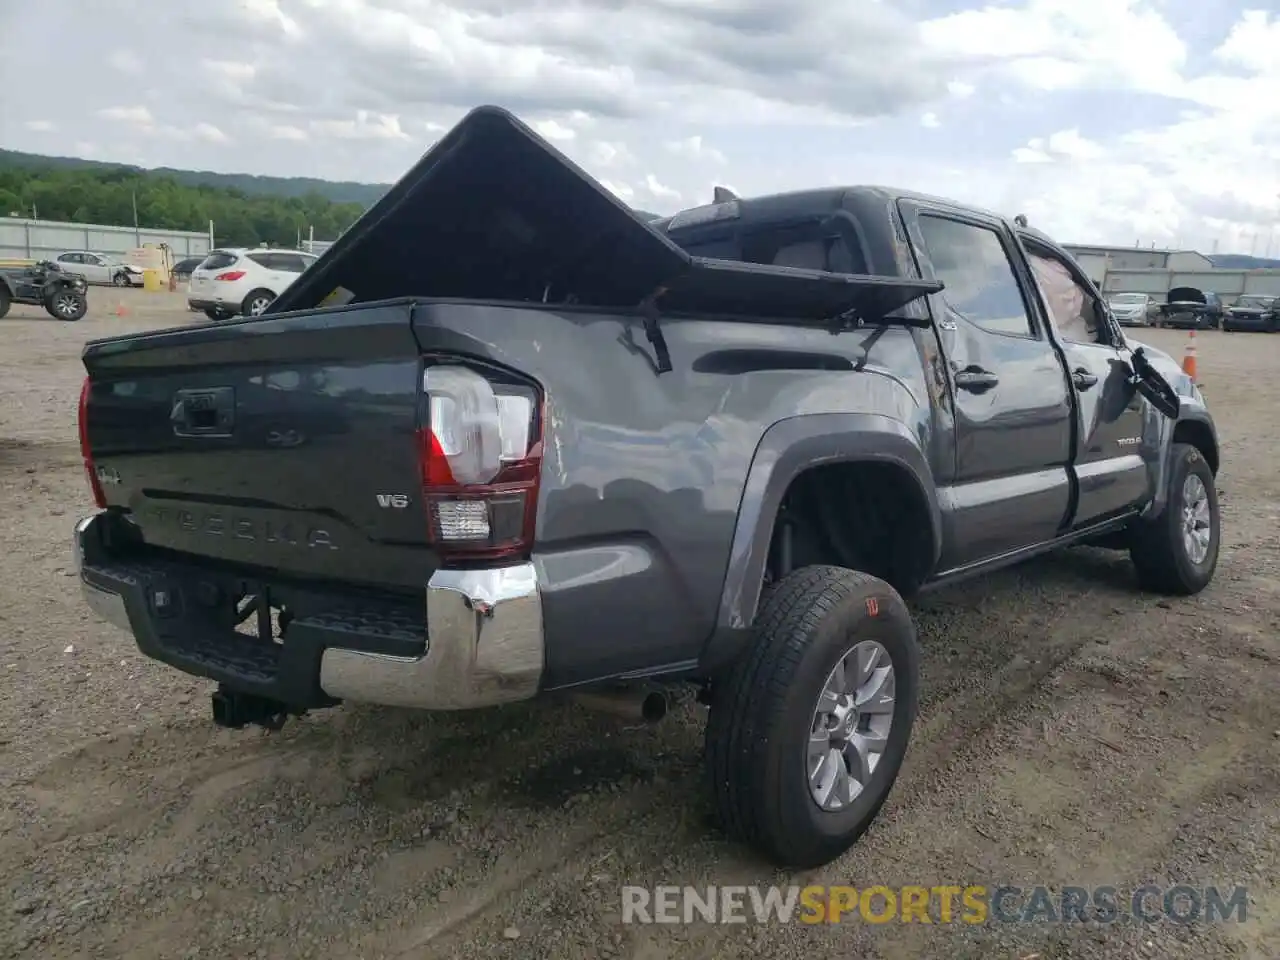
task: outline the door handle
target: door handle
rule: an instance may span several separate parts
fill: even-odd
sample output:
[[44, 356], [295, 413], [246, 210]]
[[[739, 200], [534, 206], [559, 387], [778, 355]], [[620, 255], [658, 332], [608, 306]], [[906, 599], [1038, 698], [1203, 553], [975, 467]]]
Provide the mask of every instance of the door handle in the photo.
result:
[[982, 392], [997, 385], [999, 381], [996, 375], [980, 368], [972, 367], [955, 372], [954, 381], [957, 388], [977, 393]]
[[1098, 381], [1097, 376], [1082, 368], [1080, 368], [1072, 372], [1072, 380], [1078, 390], [1086, 390], [1094, 386]]

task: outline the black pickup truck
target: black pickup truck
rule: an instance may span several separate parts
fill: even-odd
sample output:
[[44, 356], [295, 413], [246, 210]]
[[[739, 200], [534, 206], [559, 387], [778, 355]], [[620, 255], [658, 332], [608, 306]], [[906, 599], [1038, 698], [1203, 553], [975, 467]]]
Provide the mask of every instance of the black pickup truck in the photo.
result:
[[85, 598], [97, 614], [131, 633], [144, 655], [217, 682], [215, 721], [276, 726], [289, 715], [350, 700], [432, 710], [472, 709], [558, 693], [604, 709], [657, 719], [674, 684], [695, 683], [710, 710], [706, 739], [712, 793], [725, 828], [783, 864], [820, 865], [848, 849], [879, 811], [903, 762], [917, 707], [920, 652], [904, 598], [1058, 548], [1086, 542], [1129, 551], [1143, 586], [1188, 595], [1208, 585], [1219, 557], [1218, 440], [1202, 396], [1169, 356], [1129, 343], [1071, 257], [1037, 230], [950, 202], [881, 187], [829, 188], [714, 204], [651, 223], [634, 214], [505, 110], [473, 110], [260, 318], [97, 340], [85, 348], [79, 435], [97, 511], [75, 527], [75, 550]]

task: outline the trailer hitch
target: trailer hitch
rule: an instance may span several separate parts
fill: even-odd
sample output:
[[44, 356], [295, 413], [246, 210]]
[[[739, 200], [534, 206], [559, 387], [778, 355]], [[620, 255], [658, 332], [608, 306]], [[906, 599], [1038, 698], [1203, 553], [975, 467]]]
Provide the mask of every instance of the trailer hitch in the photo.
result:
[[283, 728], [289, 716], [302, 716], [306, 711], [272, 699], [239, 692], [221, 686], [212, 694], [211, 701], [213, 720], [217, 726], [232, 729], [240, 729], [249, 725], [259, 726], [272, 731], [277, 731]]

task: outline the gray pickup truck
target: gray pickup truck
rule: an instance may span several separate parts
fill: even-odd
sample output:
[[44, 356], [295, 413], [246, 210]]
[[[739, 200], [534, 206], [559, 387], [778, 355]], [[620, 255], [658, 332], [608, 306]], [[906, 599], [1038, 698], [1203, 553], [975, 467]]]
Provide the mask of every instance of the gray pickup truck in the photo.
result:
[[1129, 550], [1139, 583], [1159, 592], [1195, 594], [1213, 578], [1219, 547], [1216, 430], [1199, 390], [1169, 356], [1129, 343], [1071, 257], [1038, 231], [950, 202], [881, 187], [827, 188], [709, 205], [654, 222], [642, 220], [505, 110], [473, 110], [260, 318], [103, 339], [85, 346], [79, 436], [97, 511], [75, 526], [75, 551], [85, 599], [98, 615], [131, 633], [143, 654], [218, 684], [212, 709], [219, 724], [278, 726], [288, 716], [349, 700], [437, 711], [479, 708], [558, 693], [588, 706], [657, 719], [674, 684], [695, 684], [710, 712], [705, 740], [712, 795], [725, 829], [784, 865], [821, 865], [848, 848], [878, 813], [902, 764], [917, 709], [920, 652], [905, 598], [1075, 543]]

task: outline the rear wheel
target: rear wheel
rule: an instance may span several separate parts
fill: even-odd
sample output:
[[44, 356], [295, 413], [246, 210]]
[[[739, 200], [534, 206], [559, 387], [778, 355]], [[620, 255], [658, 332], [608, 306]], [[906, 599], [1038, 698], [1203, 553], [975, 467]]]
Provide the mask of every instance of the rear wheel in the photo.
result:
[[804, 868], [828, 863], [846, 851], [871, 824], [886, 799], [903, 761], [917, 709], [919, 656], [914, 625], [901, 597], [888, 583], [865, 574], [833, 566], [803, 567], [776, 584], [762, 601], [753, 645], [714, 688], [706, 735], [707, 758], [712, 794], [724, 829], [781, 865]]
[[248, 316], [257, 316], [263, 313], [275, 298], [274, 294], [264, 289], [259, 289], [251, 292], [244, 300], [242, 309], [244, 314]]
[[1220, 546], [1220, 515], [1213, 472], [1198, 449], [1189, 444], [1175, 443], [1168, 479], [1168, 500], [1161, 514], [1149, 521], [1138, 520], [1133, 526], [1130, 552], [1141, 586], [1155, 592], [1177, 595], [1192, 595], [1204, 589], [1214, 577]]
[[11, 300], [8, 290], [0, 285], [0, 318], [5, 317], [10, 310]]
[[115, 274], [112, 279], [113, 285], [119, 287], [129, 286], [130, 282], [127, 272], [122, 271]]
[[230, 318], [233, 314], [227, 311], [221, 310], [214, 308], [207, 308], [203, 311], [210, 320], [217, 321], [222, 321]]

